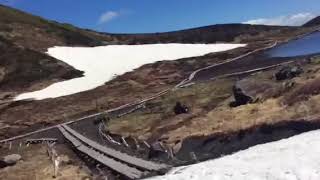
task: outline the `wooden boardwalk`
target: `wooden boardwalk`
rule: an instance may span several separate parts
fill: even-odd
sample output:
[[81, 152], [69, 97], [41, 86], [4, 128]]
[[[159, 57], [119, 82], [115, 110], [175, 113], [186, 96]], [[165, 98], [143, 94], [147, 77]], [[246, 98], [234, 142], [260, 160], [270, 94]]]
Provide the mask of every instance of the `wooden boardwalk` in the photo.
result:
[[84, 144], [68, 132], [62, 127], [60, 125], [59, 129], [66, 139], [71, 142], [76, 149], [83, 153], [87, 155], [104, 165], [108, 167], [121, 174], [122, 174], [131, 179], [136, 179], [141, 178], [144, 174], [145, 173], [133, 167], [131, 167], [123, 163], [117, 161], [111, 158], [110, 158], [104, 154], [92, 149]]
[[163, 169], [167, 169], [170, 167], [167, 165], [145, 160], [140, 158], [135, 157], [115, 150], [101, 145], [93, 140], [89, 139], [72, 129], [66, 125], [62, 125], [58, 127], [66, 139], [72, 143], [78, 150], [86, 154], [99, 162], [121, 174], [125, 175], [131, 179], [136, 179], [140, 178], [148, 173], [152, 171], [159, 171]]

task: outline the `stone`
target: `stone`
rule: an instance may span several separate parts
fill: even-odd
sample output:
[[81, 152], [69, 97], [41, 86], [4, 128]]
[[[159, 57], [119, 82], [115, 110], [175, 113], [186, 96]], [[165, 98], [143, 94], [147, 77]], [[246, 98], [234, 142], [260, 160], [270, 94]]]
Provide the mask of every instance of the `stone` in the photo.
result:
[[282, 67], [279, 71], [275, 73], [275, 76], [276, 80], [280, 81], [283, 80], [291, 79], [295, 77], [296, 77], [302, 73], [303, 73], [303, 69], [300, 66], [296, 65], [294, 66], [286, 66]]
[[235, 107], [247, 104], [253, 102], [253, 98], [245, 94], [243, 90], [239, 87], [236, 85], [234, 86], [233, 87], [233, 93], [235, 101], [231, 102], [230, 105], [231, 107]]
[[187, 113], [189, 112], [189, 108], [185, 105], [183, 105], [179, 102], [177, 102], [174, 108], [174, 111], [176, 115]]
[[157, 142], [152, 143], [150, 148], [148, 158], [150, 159], [157, 158], [161, 158], [159, 159], [167, 157], [167, 154], [165, 149], [164, 148], [162, 143], [157, 141]]
[[[230, 103], [230, 107], [235, 107], [252, 103], [260, 102], [272, 97], [276, 97], [279, 93], [280, 92], [281, 92], [286, 89], [285, 88], [282, 83], [278, 83], [268, 78], [260, 79], [258, 80], [254, 78], [248, 78], [237, 81], [233, 87], [232, 92], [233, 90], [234, 101]], [[288, 84], [289, 87], [292, 84]]]
[[20, 159], [21, 161], [21, 155], [17, 154], [10, 154], [12, 155], [8, 155], [3, 158], [2, 162], [4, 162], [6, 166], [8, 166], [15, 165]]

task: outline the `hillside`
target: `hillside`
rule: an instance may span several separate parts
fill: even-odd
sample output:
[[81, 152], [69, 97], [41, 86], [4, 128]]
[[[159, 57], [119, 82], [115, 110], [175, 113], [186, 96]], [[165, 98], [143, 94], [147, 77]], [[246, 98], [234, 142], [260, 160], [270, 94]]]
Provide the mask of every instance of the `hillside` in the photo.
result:
[[95, 46], [103, 44], [102, 39], [98, 34], [91, 31], [83, 30], [75, 27], [69, 24], [62, 24], [57, 22], [44, 19], [40, 17], [29, 14], [16, 9], [5, 6], [0, 5], [0, 15], [1, 13], [0, 22], [0, 35], [5, 38], [18, 45], [22, 46], [26, 48], [37, 50], [45, 52], [47, 48], [58, 45], [63, 46]]
[[284, 27], [256, 26], [240, 24], [220, 25], [216, 25], [191, 29], [172, 32], [148, 34], [116, 34], [102, 33], [81, 29], [69, 24], [60, 23], [44, 19], [6, 6], [0, 5], [0, 40], [2, 45], [0, 50], [1, 52], [1, 73], [0, 83], [2, 87], [0, 91], [0, 97], [12, 97], [14, 94], [27, 91], [37, 90], [47, 86], [54, 82], [81, 76], [81, 72], [74, 69], [65, 63], [57, 60], [43, 53], [50, 47], [57, 46], [97, 46], [107, 44], [121, 44], [164, 43], [204, 43], [227, 42], [235, 42], [265, 40], [263, 37], [270, 36], [279, 30], [285, 33], [293, 28]]
[[98, 40], [98, 36], [91, 32], [82, 30], [67, 24], [60, 24], [56, 22], [46, 20], [40, 17], [34, 16], [12, 8], [0, 5], [0, 53], [1, 51], [0, 59], [1, 73], [0, 82], [1, 86], [0, 93], [0, 98], [7, 97], [11, 97], [17, 93], [26, 91], [37, 90], [49, 85], [54, 82], [82, 76], [82, 72], [74, 69], [74, 68], [63, 62], [44, 54], [49, 47], [56, 46], [92, 46], [101, 45], [102, 41]]
[[[49, 47], [56, 46], [92, 46], [108, 44], [172, 43], [192, 43], [239, 42], [249, 43], [246, 47], [240, 48], [225, 52], [212, 53], [205, 56], [174, 61], [166, 61], [148, 64], [120, 76], [100, 87], [84, 92], [63, 97], [25, 103], [17, 102], [12, 102], [1, 106], [0, 120], [4, 127], [8, 126], [10, 128], [3, 128], [0, 133], [3, 138], [42, 127], [58, 123], [67, 120], [64, 118], [72, 119], [96, 112], [98, 103], [100, 109], [108, 109], [146, 97], [173, 86], [188, 76], [194, 70], [241, 55], [262, 47], [270, 45], [270, 41], [285, 41], [292, 38], [310, 31], [311, 29], [295, 27], [259, 26], [239, 24], [216, 25], [171, 32], [148, 34], [116, 34], [102, 33], [81, 29], [71, 25], [54, 22], [4, 6], [0, 6], [1, 15], [0, 20], [0, 35], [3, 46], [1, 50], [1, 71], [6, 73], [1, 80], [1, 100], [5, 102], [14, 95], [22, 92], [38, 90], [58, 81], [81, 76], [81, 73], [68, 65], [44, 54]], [[15, 53], [17, 48], [20, 54]]]
[[[74, 69], [70, 66], [65, 63], [40, 52], [18, 46], [0, 37], [0, 87], [1, 85], [0, 94], [0, 99], [4, 98], [3, 95], [8, 97], [13, 96], [16, 92], [20, 92], [26, 90], [38, 89], [42, 86], [46, 86], [49, 81], [65, 80], [81, 76], [82, 72]], [[31, 87], [31, 85], [36, 85], [40, 87]]]
[[[13, 179], [17, 177], [24, 179], [52, 179], [52, 160], [59, 155], [54, 163], [61, 162], [57, 179], [99, 179], [99, 175], [109, 179], [122, 179], [121, 173], [126, 175], [128, 170], [135, 168], [148, 176], [148, 168], [137, 166], [131, 158], [136, 157], [175, 166], [185, 165], [223, 156], [260, 144], [283, 139], [305, 132], [320, 128], [320, 63], [319, 46], [312, 48], [320, 38], [320, 33], [313, 33], [318, 27], [288, 27], [236, 24], [214, 25], [171, 32], [140, 34], [115, 34], [98, 32], [48, 20], [8, 7], [0, 6], [0, 175], [0, 179]], [[294, 55], [273, 56], [272, 50], [291, 45], [288, 52], [311, 48], [313, 52], [304, 51]], [[5, 160], [12, 154], [20, 155], [22, 160], [11, 166]], [[91, 147], [97, 143], [112, 149], [106, 150]], [[156, 172], [150, 172], [150, 175], [163, 174], [166, 170]], [[164, 44], [166, 43], [194, 43], [190, 44]], [[77, 82], [70, 85], [68, 79]], [[121, 164], [121, 169], [114, 168]], [[72, 129], [67, 130], [65, 124]], [[8, 139], [15, 136], [19, 138]], [[29, 132], [34, 132], [25, 136]]]
[[157, 43], [178, 43], [206, 43], [229, 42], [234, 42], [234, 41], [243, 43], [252, 41], [261, 40], [261, 37], [265, 37], [268, 33], [272, 34], [275, 31], [289, 31], [287, 30], [298, 29], [292, 27], [270, 26], [260, 25], [238, 24], [223, 24], [219, 25], [214, 25], [183, 30], [177, 31], [160, 33], [140, 34], [113, 34], [114, 37], [129, 44]]
[[306, 27], [319, 26], [320, 24], [320, 16], [317, 17], [311, 20], [302, 26]]

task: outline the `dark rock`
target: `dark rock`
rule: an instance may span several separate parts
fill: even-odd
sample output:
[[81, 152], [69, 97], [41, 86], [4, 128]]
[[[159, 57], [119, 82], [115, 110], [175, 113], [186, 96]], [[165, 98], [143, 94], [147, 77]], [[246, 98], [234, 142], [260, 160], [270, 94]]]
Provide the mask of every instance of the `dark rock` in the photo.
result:
[[276, 80], [280, 81], [281, 80], [291, 79], [301, 74], [302, 72], [303, 74], [303, 69], [299, 66], [284, 66], [286, 67], [282, 67], [275, 75]]
[[149, 157], [148, 157], [149, 159], [160, 158], [160, 159], [165, 158], [168, 156], [166, 152], [166, 151], [161, 143], [162, 142], [156, 142], [152, 144], [151, 145], [149, 153]]
[[0, 168], [3, 168], [8, 166], [4, 161], [0, 160]]
[[10, 154], [12, 155], [8, 155], [4, 157], [3, 158], [0, 163], [0, 166], [5, 166], [3, 167], [7, 166], [10, 166], [15, 165], [20, 159], [21, 161], [21, 155], [17, 154]]
[[243, 105], [250, 103], [260, 102], [272, 97], [277, 97], [277, 96], [290, 87], [294, 85], [295, 84], [288, 84], [286, 88], [283, 84], [275, 82], [275, 81], [268, 78], [257, 79], [252, 77], [251, 77], [237, 81], [233, 88], [233, 91], [234, 101], [230, 103], [230, 107], [235, 107]]
[[187, 106], [183, 105], [179, 102], [177, 102], [174, 108], [174, 111], [176, 115], [187, 113], [189, 112], [189, 108]]
[[241, 88], [236, 85], [234, 86], [233, 87], [233, 92], [235, 101], [230, 103], [230, 104], [231, 107], [235, 107], [247, 104], [253, 102], [253, 101], [252, 97], [249, 96], [245, 94]]

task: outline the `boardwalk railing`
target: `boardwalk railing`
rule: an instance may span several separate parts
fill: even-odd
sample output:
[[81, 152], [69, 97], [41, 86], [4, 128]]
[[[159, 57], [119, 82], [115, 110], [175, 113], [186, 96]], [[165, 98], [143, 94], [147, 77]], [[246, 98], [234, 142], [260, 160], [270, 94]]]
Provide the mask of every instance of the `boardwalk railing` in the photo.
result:
[[109, 157], [98, 151], [91, 148], [90, 146], [86, 145], [79, 140], [68, 132], [61, 126], [57, 126], [66, 139], [71, 142], [76, 149], [94, 159], [102, 164], [127, 177], [131, 179], [136, 179], [141, 178], [144, 174], [145, 173], [133, 167], [131, 167], [121, 162], [117, 161], [112, 158]]
[[126, 154], [107, 147], [100, 144], [84, 136], [72, 129], [68, 126], [66, 125], [62, 125], [63, 128], [68, 132], [89, 146], [110, 156], [132, 165], [148, 170], [153, 171], [158, 171], [160, 170], [169, 168], [169, 166], [168, 165], [149, 161]]
[[[104, 146], [84, 136], [72, 129], [66, 125], [60, 125], [62, 126], [57, 126], [66, 139], [71, 142], [76, 149], [108, 167], [112, 169], [121, 174], [125, 175], [131, 179], [135, 179], [140, 178], [145, 175], [149, 172], [158, 172], [162, 170], [170, 168], [168, 165], [149, 161], [126, 154]], [[143, 169], [144, 171], [140, 171]]]

